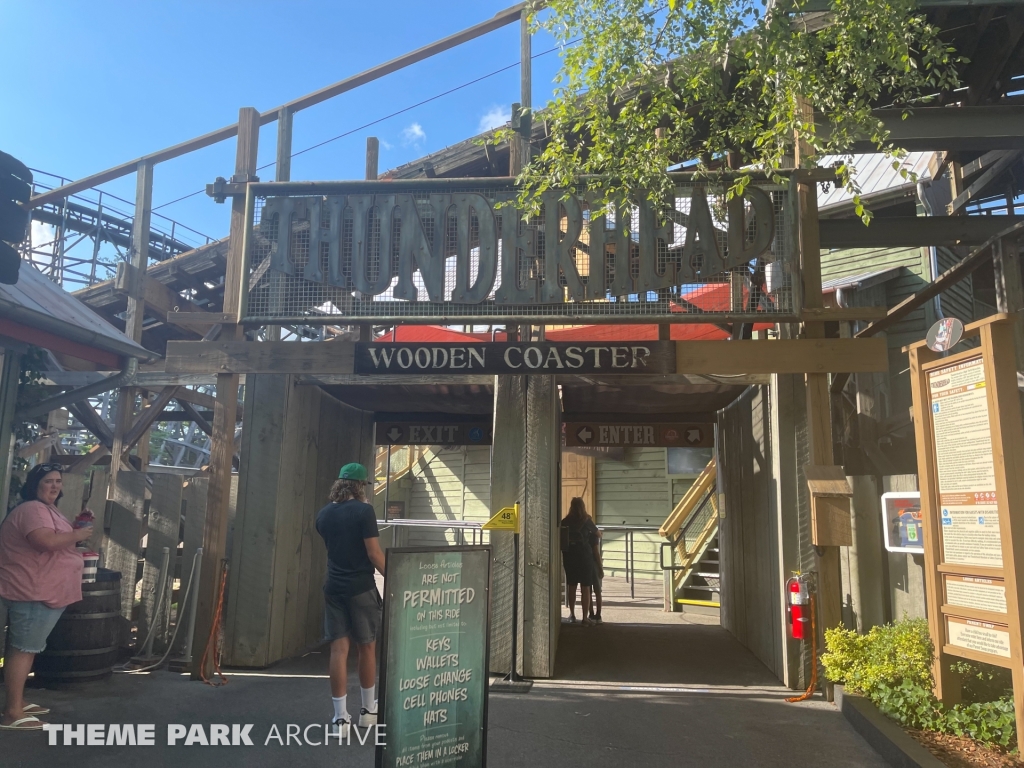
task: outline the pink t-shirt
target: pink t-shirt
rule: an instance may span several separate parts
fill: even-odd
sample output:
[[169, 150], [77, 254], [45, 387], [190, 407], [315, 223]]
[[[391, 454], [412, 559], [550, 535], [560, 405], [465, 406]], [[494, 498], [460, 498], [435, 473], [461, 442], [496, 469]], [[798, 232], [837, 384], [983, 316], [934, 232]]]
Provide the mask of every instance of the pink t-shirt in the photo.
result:
[[37, 529], [48, 528], [60, 533], [73, 531], [72, 526], [55, 507], [47, 505], [40, 501], [27, 501], [16, 507], [0, 525], [0, 597], [12, 601], [38, 601], [52, 608], [60, 608], [82, 600], [81, 582], [84, 560], [73, 544], [55, 551], [39, 551], [28, 541], [27, 534]]

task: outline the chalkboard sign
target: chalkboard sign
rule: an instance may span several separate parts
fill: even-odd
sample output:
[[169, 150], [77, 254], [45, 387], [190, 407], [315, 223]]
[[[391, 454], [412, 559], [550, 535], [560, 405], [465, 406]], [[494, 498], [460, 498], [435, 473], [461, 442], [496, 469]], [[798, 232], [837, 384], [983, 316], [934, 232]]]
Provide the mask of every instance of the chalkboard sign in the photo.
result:
[[376, 748], [376, 768], [485, 766], [489, 647], [490, 547], [452, 547], [438, 548], [388, 548], [385, 570], [383, 644], [381, 655], [380, 708], [386, 728], [383, 745]]

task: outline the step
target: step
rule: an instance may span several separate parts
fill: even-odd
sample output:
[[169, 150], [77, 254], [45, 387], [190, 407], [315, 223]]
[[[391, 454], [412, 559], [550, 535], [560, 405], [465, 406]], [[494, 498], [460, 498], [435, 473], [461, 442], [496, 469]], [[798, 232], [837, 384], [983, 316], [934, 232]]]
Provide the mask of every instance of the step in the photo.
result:
[[701, 600], [682, 598], [676, 598], [676, 603], [684, 605], [690, 605], [720, 608], [720, 603], [716, 601]]
[[721, 588], [717, 587], [713, 587], [709, 585], [702, 585], [686, 584], [679, 588], [683, 590], [687, 589], [711, 592], [719, 592]]

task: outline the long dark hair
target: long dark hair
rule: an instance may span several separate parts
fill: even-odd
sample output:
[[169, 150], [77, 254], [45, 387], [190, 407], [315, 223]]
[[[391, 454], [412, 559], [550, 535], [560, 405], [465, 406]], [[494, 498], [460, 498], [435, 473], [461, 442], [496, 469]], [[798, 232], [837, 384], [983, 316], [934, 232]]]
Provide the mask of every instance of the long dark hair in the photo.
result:
[[579, 525], [586, 521], [589, 517], [586, 509], [584, 500], [580, 497], [573, 497], [570, 502], [569, 511], [564, 520], [568, 523], [574, 525]]
[[[63, 475], [63, 466], [58, 464], [44, 463], [33, 467], [28, 473], [26, 479], [19, 492], [24, 501], [28, 501], [37, 500], [38, 487], [43, 478], [49, 473], [55, 471]], [[61, 490], [56, 500], [58, 502], [64, 496]]]
[[356, 499], [365, 502], [365, 481], [361, 481], [349, 479], [337, 479], [333, 485], [329, 494], [329, 501], [337, 503], [352, 499]]

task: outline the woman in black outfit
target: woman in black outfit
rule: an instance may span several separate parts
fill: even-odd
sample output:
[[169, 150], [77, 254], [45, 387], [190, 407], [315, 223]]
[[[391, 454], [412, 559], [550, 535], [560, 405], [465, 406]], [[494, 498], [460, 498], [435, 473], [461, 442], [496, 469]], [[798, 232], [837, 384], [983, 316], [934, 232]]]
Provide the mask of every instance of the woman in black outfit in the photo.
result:
[[587, 513], [583, 499], [578, 496], [571, 500], [568, 515], [560, 521], [563, 562], [566, 577], [570, 618], [570, 623], [576, 623], [575, 610], [577, 584], [581, 587], [582, 623], [585, 627], [593, 624], [589, 617], [591, 606], [591, 590], [596, 581], [599, 566], [598, 531], [593, 521]]

